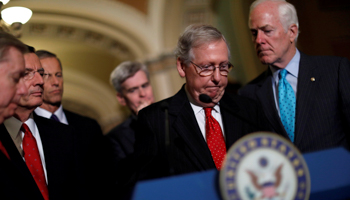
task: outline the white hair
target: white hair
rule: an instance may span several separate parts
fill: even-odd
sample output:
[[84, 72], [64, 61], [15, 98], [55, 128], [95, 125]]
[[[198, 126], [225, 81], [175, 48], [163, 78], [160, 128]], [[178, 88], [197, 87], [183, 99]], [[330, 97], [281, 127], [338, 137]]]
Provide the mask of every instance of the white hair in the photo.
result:
[[278, 7], [279, 17], [281, 23], [286, 32], [287, 32], [290, 26], [290, 25], [295, 24], [297, 27], [298, 28], [298, 32], [295, 39], [296, 42], [299, 34], [299, 24], [297, 14], [295, 7], [291, 4], [284, 0], [257, 0], [253, 2], [250, 7], [250, 11], [249, 16], [254, 9], [255, 8], [262, 3], [267, 1], [274, 2], [278, 3]]

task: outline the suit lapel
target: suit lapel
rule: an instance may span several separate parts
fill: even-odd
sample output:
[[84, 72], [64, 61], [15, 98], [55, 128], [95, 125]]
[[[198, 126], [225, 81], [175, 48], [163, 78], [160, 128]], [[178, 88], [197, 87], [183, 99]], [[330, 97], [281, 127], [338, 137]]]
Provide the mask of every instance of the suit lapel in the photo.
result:
[[[52, 173], [49, 173], [52, 171], [52, 167], [56, 167], [51, 165], [52, 161], [52, 159], [55, 159], [52, 155], [55, 155], [52, 149], [50, 144], [52, 144], [51, 140], [52, 141], [55, 141], [55, 134], [49, 134], [51, 135], [46, 134], [51, 132], [50, 131], [52, 132], [52, 130], [50, 130], [50, 126], [44, 122], [40, 116], [36, 115], [34, 115], [34, 120], [39, 131], [40, 137], [42, 142], [43, 150], [44, 150], [45, 164], [48, 180], [53, 180], [55, 179], [51, 177], [56, 175]], [[51, 156], [47, 156], [47, 155], [51, 155]]]
[[302, 134], [305, 133], [305, 127], [311, 113], [310, 110], [312, 110], [314, 104], [313, 100], [316, 84], [317, 82], [310, 81], [313, 76], [316, 81], [320, 80], [320, 76], [316, 69], [317, 66], [313, 64], [308, 62], [307, 55], [301, 53], [299, 68], [297, 92], [296, 118], [295, 139], [295, 143], [299, 142], [303, 138]]
[[266, 79], [259, 84], [259, 88], [257, 89], [257, 93], [258, 101], [260, 101], [265, 114], [268, 120], [272, 126], [275, 132], [284, 136], [288, 138], [288, 136], [283, 126], [277, 111], [272, 88], [272, 79], [271, 81], [272, 76], [271, 71], [268, 69], [266, 72]]
[[189, 155], [190, 159], [194, 155], [198, 162], [194, 162], [199, 169], [207, 169], [216, 168], [214, 163], [209, 149], [203, 137], [193, 112], [193, 110], [185, 93], [184, 86], [174, 97], [169, 108], [169, 117], [171, 117], [170, 125], [183, 140], [187, 146], [191, 151], [192, 155]]
[[12, 139], [5, 126], [6, 125], [1, 124], [0, 127], [0, 139], [7, 151], [10, 157], [11, 161], [11, 162], [16, 169], [14, 170], [18, 173], [20, 173], [23, 178], [23, 180], [26, 180], [29, 185], [26, 187], [31, 188], [35, 188], [35, 191], [32, 192], [35, 193], [40, 194], [39, 196], [41, 196], [41, 194], [31, 174], [18, 150], [15, 145]]
[[22, 174], [25, 177], [29, 178], [33, 180], [29, 170], [28, 169], [22, 157], [18, 151], [12, 139], [5, 126], [6, 125], [1, 124], [0, 129], [1, 135], [0, 133], [0, 138], [10, 157], [11, 161]]

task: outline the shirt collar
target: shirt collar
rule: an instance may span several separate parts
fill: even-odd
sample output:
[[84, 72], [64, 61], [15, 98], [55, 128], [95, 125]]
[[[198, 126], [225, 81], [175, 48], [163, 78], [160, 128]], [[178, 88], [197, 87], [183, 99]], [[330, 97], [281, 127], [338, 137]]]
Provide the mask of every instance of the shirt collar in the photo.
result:
[[[298, 78], [299, 65], [300, 61], [300, 53], [297, 48], [296, 51], [296, 52], [292, 59], [287, 65], [285, 68], [288, 72], [290, 74], [297, 78]], [[277, 81], [279, 79], [278, 75], [281, 69], [273, 67], [270, 65], [269, 67], [273, 75], [274, 80]]]
[[[11, 137], [14, 139], [19, 136], [19, 134], [21, 127], [23, 123], [23, 122], [14, 117], [12, 117], [7, 119], [4, 122], [4, 124]], [[29, 119], [24, 122], [28, 127], [32, 133], [35, 138], [37, 133], [36, 130], [36, 125], [33, 118], [33, 113], [31, 113]]]
[[[40, 107], [37, 107], [35, 110], [35, 112], [36, 114], [45, 118], [51, 119], [50, 118], [52, 114], [51, 112], [47, 111], [47, 110]], [[64, 117], [63, 107], [61, 104], [60, 106], [54, 113], [60, 121], [63, 121]]]
[[[202, 106], [198, 106], [195, 102], [194, 100], [187, 90], [185, 86], [185, 88], [186, 94], [189, 100], [191, 106], [195, 114], [197, 114], [205, 110], [203, 108]], [[218, 112], [216, 113], [220, 112], [219, 105], [220, 102], [219, 102], [213, 107], [213, 111]]]

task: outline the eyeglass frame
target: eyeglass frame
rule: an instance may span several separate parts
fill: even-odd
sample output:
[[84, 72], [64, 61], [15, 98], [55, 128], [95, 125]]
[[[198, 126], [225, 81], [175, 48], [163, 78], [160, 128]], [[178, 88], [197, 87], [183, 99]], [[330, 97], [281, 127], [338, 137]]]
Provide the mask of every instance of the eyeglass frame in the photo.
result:
[[39, 73], [39, 74], [42, 78], [45, 72], [46, 71], [42, 68], [41, 68], [37, 70], [28, 69], [30, 70], [29, 73], [27, 68], [26, 71], [24, 73], [23, 80], [32, 80], [34, 78], [35, 74], [35, 73]]
[[[211, 70], [211, 73], [207, 75], [202, 75], [201, 72], [203, 72], [203, 69], [205, 67], [201, 66], [200, 66], [191, 61], [189, 62], [195, 67], [196, 71], [198, 74], [199, 75], [203, 77], [210, 76], [213, 74], [216, 69], [216, 68], [219, 68], [220, 75], [224, 76], [228, 76], [229, 72], [233, 69], [234, 66], [229, 62], [227, 63], [228, 67], [229, 67], [226, 75], [224, 75], [220, 72], [222, 72], [220, 69], [221, 66], [219, 65], [218, 67], [214, 66], [216, 65], [210, 65], [208, 66], [213, 66], [214, 68], [215, 69]], [[197, 67], [198, 68], [201, 70], [202, 70], [202, 71], [198, 71]]]

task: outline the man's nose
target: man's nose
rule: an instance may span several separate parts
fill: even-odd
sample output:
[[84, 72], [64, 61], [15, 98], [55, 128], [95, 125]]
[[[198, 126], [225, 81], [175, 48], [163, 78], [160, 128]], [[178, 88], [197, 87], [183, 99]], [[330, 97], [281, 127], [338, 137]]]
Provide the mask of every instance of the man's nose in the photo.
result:
[[212, 78], [213, 82], [217, 83], [220, 82], [221, 78], [220, 70], [217, 66], [215, 69], [214, 67], [214, 73], [213, 71]]
[[261, 31], [257, 31], [257, 34], [255, 39], [255, 43], [260, 44], [264, 42], [264, 37]]
[[145, 89], [141, 87], [139, 91], [139, 95], [142, 97], [143, 97], [147, 94], [146, 93]]
[[17, 89], [16, 93], [20, 95], [24, 96], [28, 94], [28, 90], [24, 83], [24, 81], [22, 77], [21, 79], [18, 83], [17, 85]]
[[43, 85], [44, 83], [43, 78], [39, 73], [35, 73], [34, 76], [33, 85]]

